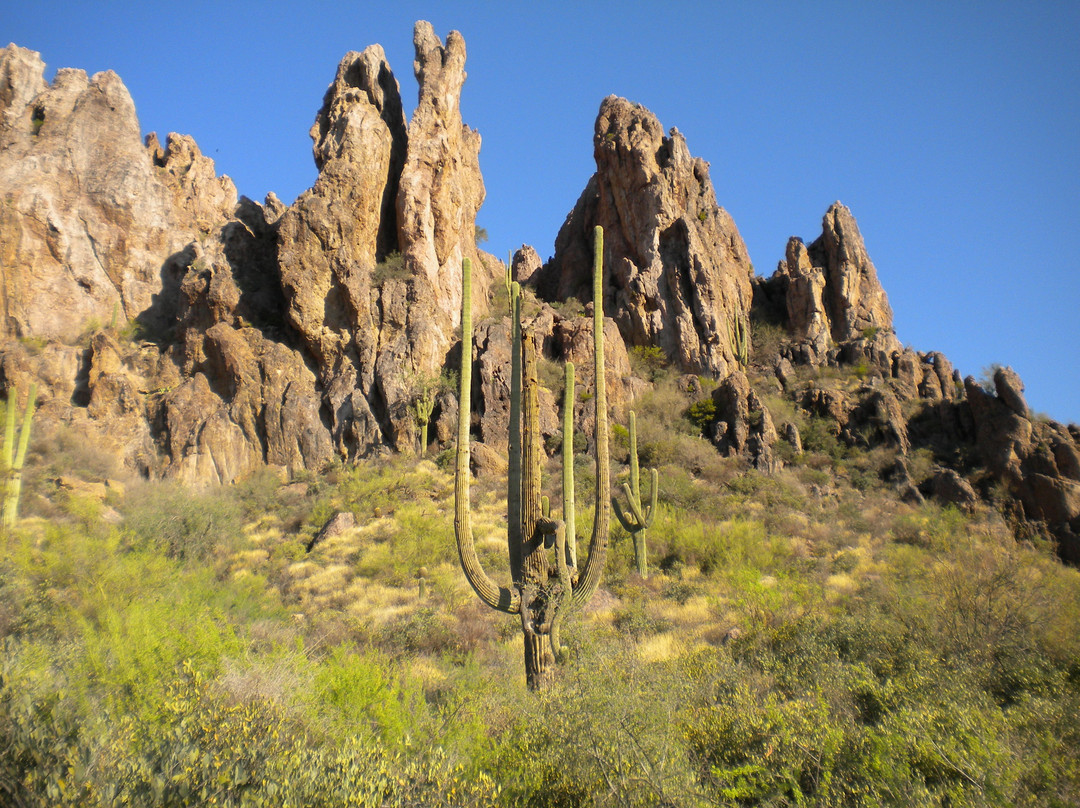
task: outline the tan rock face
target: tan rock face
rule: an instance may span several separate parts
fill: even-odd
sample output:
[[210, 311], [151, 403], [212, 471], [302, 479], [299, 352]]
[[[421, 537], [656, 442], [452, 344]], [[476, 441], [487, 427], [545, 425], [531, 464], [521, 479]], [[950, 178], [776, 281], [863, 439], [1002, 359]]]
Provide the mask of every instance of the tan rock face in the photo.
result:
[[1064, 559], [1075, 563], [1080, 562], [1080, 442], [1070, 430], [1057, 423], [1029, 420], [1027, 407], [1022, 395], [1023, 385], [1015, 371], [1005, 368], [995, 372], [996, 395], [985, 391], [970, 375], [964, 382], [966, 401], [974, 428], [973, 442], [979, 458], [1020, 502], [1026, 519], [1044, 523], [1058, 542], [1058, 552]]
[[841, 342], [854, 338], [866, 329], [892, 329], [892, 312], [885, 293], [877, 277], [876, 271], [868, 255], [856, 222], [849, 209], [838, 202], [830, 207], [823, 220], [823, 235], [808, 247], [812, 263], [825, 268], [827, 277], [826, 290], [834, 341]]
[[155, 165], [152, 153], [142, 142], [133, 102], [119, 78], [109, 70], [89, 78], [80, 70], [61, 69], [51, 86], [43, 82], [44, 65], [35, 53], [11, 46], [0, 52], [0, 187], [3, 191], [0, 219], [0, 262], [5, 268], [0, 294], [5, 315], [0, 324], [0, 335], [73, 340], [93, 325], [132, 319], [149, 309], [162, 285], [162, 272], [170, 257], [199, 235], [221, 225], [237, 203], [231, 180], [214, 176], [211, 162], [189, 140], [167, 147], [163, 164]]
[[414, 71], [420, 87], [418, 104], [408, 127], [409, 148], [397, 196], [398, 237], [410, 271], [424, 276], [433, 292], [438, 309], [448, 318], [451, 329], [460, 325], [462, 260], [469, 257], [474, 267], [473, 282], [481, 300], [486, 300], [492, 274], [481, 261], [475, 245], [475, 217], [484, 200], [485, 190], [479, 166], [480, 135], [461, 122], [460, 97], [466, 74], [464, 70], [466, 52], [464, 39], [458, 31], [450, 31], [444, 47], [428, 22], [419, 21], [414, 28]]
[[[311, 130], [319, 181], [288, 210], [272, 195], [262, 207], [237, 195], [189, 137], [171, 135], [163, 147], [153, 134], [142, 144], [131, 98], [115, 74], [61, 70], [50, 87], [38, 55], [11, 46], [0, 53], [0, 260], [2, 264], [0, 337], [40, 337], [46, 348], [32, 352], [9, 340], [0, 354], [6, 384], [42, 381], [42, 401], [61, 418], [94, 432], [96, 422], [130, 422], [110, 444], [147, 475], [173, 475], [192, 483], [233, 480], [265, 462], [290, 469], [320, 466], [332, 457], [411, 447], [415, 429], [408, 408], [417, 379], [437, 377], [456, 338], [463, 256], [474, 261], [475, 310], [484, 312], [492, 274], [475, 248], [475, 215], [484, 195], [478, 164], [479, 137], [461, 122], [459, 99], [464, 78], [465, 41], [453, 32], [444, 48], [426, 22], [415, 31], [420, 101], [407, 131], [398, 86], [379, 46], [345, 56]], [[146, 364], [134, 345], [115, 336], [133, 318], [158, 343], [160, 362]], [[71, 342], [97, 328], [92, 351], [55, 349], [52, 339]], [[156, 444], [164, 449], [163, 461], [143, 456]]]
[[344, 57], [311, 133], [320, 174], [317, 182], [280, 219], [278, 244], [287, 318], [314, 359], [335, 444], [342, 456], [364, 455], [383, 447], [406, 450], [414, 439], [414, 423], [408, 408], [417, 379], [437, 377], [454, 342], [461, 309], [461, 263], [466, 256], [474, 263], [474, 309], [484, 312], [491, 276], [475, 247], [475, 215], [485, 195], [478, 165], [479, 136], [461, 122], [459, 101], [464, 78], [465, 45], [461, 35], [452, 31], [444, 48], [428, 23], [418, 23], [414, 35], [419, 102], [407, 132], [398, 87], [379, 45]]
[[797, 342], [805, 343], [817, 359], [823, 357], [830, 344], [860, 339], [866, 332], [892, 329], [892, 313], [854, 218], [848, 208], [838, 202], [832, 205], [824, 216], [822, 235], [807, 247], [797, 237], [789, 240], [785, 258], [771, 280], [784, 290], [789, 331]]
[[751, 301], [751, 268], [746, 248], [729, 214], [717, 205], [706, 162], [691, 157], [684, 138], [674, 128], [667, 137], [657, 119], [647, 109], [612, 95], [602, 102], [594, 132], [594, 153], [597, 169], [557, 237], [554, 257], [539, 275], [538, 290], [546, 299], [589, 298], [592, 229], [596, 224], [605, 227], [605, 310], [614, 317], [627, 344], [634, 346], [659, 345], [675, 365], [684, 371], [723, 376], [736, 367], [729, 334], [735, 318], [746, 321]]

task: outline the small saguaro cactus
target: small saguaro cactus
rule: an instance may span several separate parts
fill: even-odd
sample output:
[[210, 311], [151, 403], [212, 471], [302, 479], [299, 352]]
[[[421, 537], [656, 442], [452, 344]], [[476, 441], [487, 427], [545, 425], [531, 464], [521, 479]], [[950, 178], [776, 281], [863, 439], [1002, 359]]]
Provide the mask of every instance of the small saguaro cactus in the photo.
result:
[[12, 527], [16, 521], [22, 482], [22, 471], [29, 443], [30, 429], [37, 389], [36, 384], [32, 384], [27, 399], [21, 427], [17, 438], [18, 444], [16, 449], [16, 424], [17, 392], [13, 387], [7, 390], [7, 414], [0, 472], [4, 481], [4, 493], [2, 505], [0, 509], [0, 521], [5, 528]]
[[417, 571], [416, 576], [418, 584], [418, 599], [422, 601], [426, 599], [427, 596], [428, 574], [426, 567], [420, 566]]
[[496, 585], [484, 569], [477, 555], [472, 530], [470, 504], [469, 436], [472, 363], [471, 264], [466, 258], [463, 268], [462, 344], [458, 433], [455, 480], [455, 533], [462, 567], [471, 586], [487, 606], [520, 617], [524, 638], [526, 680], [530, 689], [540, 689], [552, 682], [556, 651], [562, 653], [558, 628], [568, 612], [587, 603], [600, 583], [608, 547], [610, 516], [607, 402], [603, 342], [602, 275], [603, 233], [600, 227], [595, 228], [593, 280], [594, 375], [596, 492], [594, 521], [587, 559], [582, 567], [577, 566], [572, 464], [573, 430], [573, 368], [568, 364], [563, 433], [563, 519], [552, 519], [546, 499], [541, 497], [541, 445], [536, 340], [532, 334], [522, 334], [520, 286], [511, 284], [511, 334], [510, 415], [508, 440], [507, 531], [511, 586]]
[[633, 538], [636, 565], [638, 574], [644, 579], [648, 575], [647, 558], [646, 531], [652, 525], [656, 512], [658, 485], [658, 475], [656, 469], [650, 469], [651, 485], [651, 498], [649, 504], [644, 506], [640, 492], [639, 466], [637, 449], [636, 416], [632, 410], [629, 414], [630, 466], [630, 481], [622, 485], [628, 503], [629, 513], [624, 513], [615, 497], [611, 499], [617, 519]]
[[733, 317], [729, 327], [731, 348], [736, 359], [743, 368], [749, 365], [749, 341], [746, 327], [741, 318], [736, 313]]
[[435, 391], [433, 387], [424, 387], [414, 398], [410, 406], [414, 418], [419, 429], [420, 437], [420, 455], [426, 454], [428, 439], [428, 428], [435, 401]]

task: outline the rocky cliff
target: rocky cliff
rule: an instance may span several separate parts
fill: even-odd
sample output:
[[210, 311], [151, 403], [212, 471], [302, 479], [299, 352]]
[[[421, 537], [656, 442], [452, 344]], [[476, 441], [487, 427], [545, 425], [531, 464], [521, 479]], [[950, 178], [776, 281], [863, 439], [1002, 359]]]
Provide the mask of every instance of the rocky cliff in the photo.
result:
[[272, 194], [263, 206], [242, 198], [188, 137], [171, 134], [163, 148], [154, 134], [142, 141], [133, 103], [116, 74], [61, 70], [48, 86], [39, 55], [12, 45], [0, 53], [0, 250], [4, 387], [8, 389], [42, 381], [41, 421], [76, 425], [128, 467], [150, 476], [168, 475], [193, 483], [232, 481], [265, 463], [291, 470], [320, 467], [330, 460], [411, 447], [416, 435], [408, 407], [417, 388], [437, 378], [457, 337], [462, 258], [473, 259], [476, 309], [483, 313], [497, 262], [474, 247], [475, 217], [485, 194], [477, 160], [481, 138], [461, 121], [459, 100], [465, 77], [465, 42], [453, 31], [444, 47], [428, 23], [418, 23], [414, 35], [419, 102], [407, 128], [398, 85], [379, 45], [344, 57], [311, 129], [319, 180], [287, 210]]

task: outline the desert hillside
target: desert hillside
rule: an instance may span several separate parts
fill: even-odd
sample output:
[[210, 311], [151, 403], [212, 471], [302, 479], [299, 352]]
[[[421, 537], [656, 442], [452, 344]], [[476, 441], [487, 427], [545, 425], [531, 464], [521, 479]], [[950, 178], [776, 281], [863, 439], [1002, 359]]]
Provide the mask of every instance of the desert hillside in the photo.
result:
[[[505, 262], [480, 249], [480, 135], [461, 119], [466, 41], [419, 22], [414, 31], [418, 104], [406, 123], [400, 86], [378, 44], [342, 58], [310, 129], [318, 181], [292, 204], [244, 199], [187, 135], [142, 136], [132, 98], [116, 73], [61, 69], [49, 84], [39, 54], [11, 45], [0, 52], [0, 384], [6, 397], [0, 615], [0, 805], [816, 805], [1072, 805], [1080, 801], [1080, 639], [1080, 430], [1031, 413], [1018, 375], [1006, 366], [963, 377], [942, 353], [905, 346], [852, 210], [824, 199], [821, 232], [789, 239], [775, 273], [758, 274], [701, 158], [642, 105], [614, 96], [601, 99], [592, 142], [595, 164], [545, 260], [527, 244]], [[539, 589], [521, 578], [513, 525], [530, 524], [552, 559]], [[513, 616], [485, 607], [460, 537], [463, 498], [476, 560], [517, 606]], [[550, 678], [525, 683], [521, 642], [556, 623]], [[579, 566], [561, 542], [575, 499]], [[519, 452], [549, 498], [541, 515]], [[581, 604], [557, 609], [580, 580], [589, 579]]]

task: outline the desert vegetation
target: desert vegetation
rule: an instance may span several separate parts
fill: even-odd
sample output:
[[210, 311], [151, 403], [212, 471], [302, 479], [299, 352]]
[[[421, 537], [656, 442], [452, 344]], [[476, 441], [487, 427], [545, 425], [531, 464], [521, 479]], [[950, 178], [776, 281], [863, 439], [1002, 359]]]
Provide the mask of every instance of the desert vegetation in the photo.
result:
[[[1080, 572], [1061, 564], [1038, 539], [1020, 544], [997, 512], [905, 504], [881, 478], [891, 450], [848, 451], [823, 431], [777, 474], [765, 475], [716, 452], [690, 420], [693, 395], [658, 368], [654, 388], [636, 403], [638, 453], [665, 481], [649, 533], [650, 577], [638, 575], [632, 534], [613, 524], [604, 582], [587, 607], [567, 615], [560, 675], [537, 693], [521, 677], [521, 626], [477, 601], [459, 567], [452, 523], [454, 481], [448, 457], [397, 456], [336, 467], [287, 482], [267, 471], [233, 487], [192, 494], [165, 482], [82, 490], [54, 486], [58, 472], [94, 483], [111, 472], [63, 434], [35, 432], [26, 460], [22, 518], [4, 534], [0, 561], [0, 802], [12, 805], [517, 805], [521, 806], [730, 805], [1074, 805], [1080, 797], [1080, 638]], [[487, 569], [506, 569], [506, 496], [503, 480], [478, 479], [471, 492], [476, 552]], [[577, 465], [578, 517], [590, 522], [595, 479], [588, 464]], [[351, 513], [355, 526], [303, 549], [332, 515]], [[628, 435], [613, 434], [612, 495], [624, 475]], [[417, 575], [423, 566], [427, 593], [418, 598]], [[544, 461], [557, 476], [558, 456]]]

